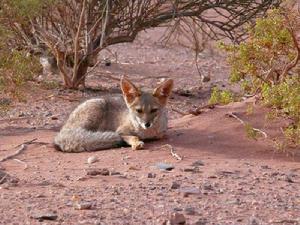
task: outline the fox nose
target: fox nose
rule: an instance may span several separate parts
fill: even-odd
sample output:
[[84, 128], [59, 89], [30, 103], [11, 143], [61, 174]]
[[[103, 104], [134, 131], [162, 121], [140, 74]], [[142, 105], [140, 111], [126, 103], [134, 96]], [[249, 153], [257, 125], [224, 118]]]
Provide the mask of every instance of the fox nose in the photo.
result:
[[150, 124], [152, 123], [148, 122], [146, 124], [145, 122], [145, 127], [148, 128], [152, 125]]

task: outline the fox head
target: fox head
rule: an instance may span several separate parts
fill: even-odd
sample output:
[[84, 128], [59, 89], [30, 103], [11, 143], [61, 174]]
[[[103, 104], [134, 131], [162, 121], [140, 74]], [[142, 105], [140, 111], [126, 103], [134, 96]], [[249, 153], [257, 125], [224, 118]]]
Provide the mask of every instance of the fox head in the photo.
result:
[[121, 80], [121, 87], [124, 99], [131, 114], [141, 127], [145, 129], [151, 128], [153, 124], [158, 116], [162, 113], [170, 95], [173, 87], [173, 80], [169, 79], [163, 82], [156, 88], [151, 92], [145, 92], [138, 88], [131, 82], [127, 78], [123, 77]]

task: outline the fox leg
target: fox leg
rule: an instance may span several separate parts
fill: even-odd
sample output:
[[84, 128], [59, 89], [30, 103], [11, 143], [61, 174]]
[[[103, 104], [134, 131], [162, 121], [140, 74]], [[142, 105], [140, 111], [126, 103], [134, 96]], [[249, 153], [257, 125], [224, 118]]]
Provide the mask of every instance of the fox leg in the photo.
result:
[[138, 150], [143, 148], [144, 146], [144, 142], [140, 140], [137, 136], [121, 136], [124, 141], [131, 146], [133, 150]]

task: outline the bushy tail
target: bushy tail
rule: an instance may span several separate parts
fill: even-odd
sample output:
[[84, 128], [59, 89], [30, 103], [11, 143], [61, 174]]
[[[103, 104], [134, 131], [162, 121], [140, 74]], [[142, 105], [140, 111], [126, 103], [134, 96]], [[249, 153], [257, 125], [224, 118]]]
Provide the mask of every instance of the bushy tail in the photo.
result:
[[93, 151], [112, 148], [120, 144], [122, 140], [119, 134], [115, 132], [102, 132], [100, 131], [94, 132], [81, 128], [74, 129], [62, 129], [59, 133], [54, 139], [54, 143], [58, 149], [64, 152], [76, 152]]

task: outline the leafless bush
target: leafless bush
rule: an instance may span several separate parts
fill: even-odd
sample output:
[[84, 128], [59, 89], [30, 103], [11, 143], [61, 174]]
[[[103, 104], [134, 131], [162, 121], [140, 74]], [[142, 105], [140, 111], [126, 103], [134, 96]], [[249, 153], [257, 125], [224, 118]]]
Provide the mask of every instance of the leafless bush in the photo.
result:
[[[192, 34], [192, 39], [198, 40], [199, 34], [204, 33], [210, 38], [217, 39], [221, 37], [227, 37], [235, 41], [240, 40], [244, 34], [242, 26], [265, 13], [270, 7], [278, 5], [280, 0], [262, 0], [258, 1], [248, 0], [239, 1], [231, 0], [197, 0], [193, 1], [179, 0], [134, 0], [130, 1], [118, 0], [52, 0], [50, 4], [44, 3], [48, 1], [42, 0], [43, 4], [40, 8], [39, 13], [32, 15], [22, 15], [22, 21], [17, 20], [8, 13], [4, 20], [19, 37], [23, 44], [32, 48], [37, 45], [44, 44], [56, 58], [58, 67], [64, 81], [65, 86], [69, 88], [77, 88], [80, 84], [84, 85], [85, 78], [88, 73], [88, 67], [93, 67], [99, 52], [108, 46], [125, 42], [132, 42], [139, 32], [152, 27], [167, 26], [173, 31], [177, 30], [183, 35], [187, 28]], [[1, 7], [3, 12], [11, 12], [11, 5], [8, 0], [4, 0]], [[197, 50], [201, 47], [198, 41]]]

